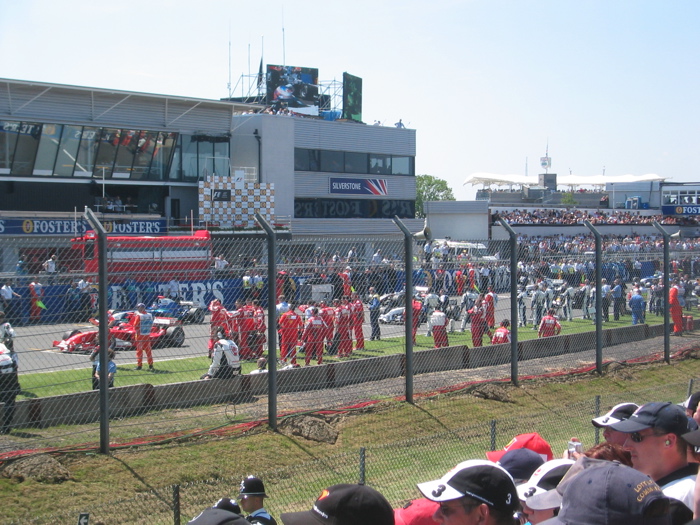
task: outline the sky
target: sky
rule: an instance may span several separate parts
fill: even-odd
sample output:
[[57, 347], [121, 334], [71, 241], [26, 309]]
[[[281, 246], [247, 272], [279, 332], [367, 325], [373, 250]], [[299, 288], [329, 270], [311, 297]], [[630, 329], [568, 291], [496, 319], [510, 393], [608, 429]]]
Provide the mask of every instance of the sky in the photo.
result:
[[417, 133], [416, 173], [445, 179], [458, 200], [473, 200], [477, 187], [462, 184], [473, 172], [537, 175], [547, 148], [552, 161], [551, 173], [580, 175], [658, 174], [673, 182], [699, 182], [700, 67], [700, 2], [693, 0], [390, 0], [316, 1], [166, 0], [159, 2], [60, 0], [0, 0], [0, 78], [212, 99], [227, 97], [230, 83], [236, 97], [251, 80], [242, 76], [256, 73], [262, 56], [264, 63], [318, 68], [320, 81], [342, 80], [343, 71], [363, 78], [363, 121], [371, 125], [376, 119], [391, 127], [400, 119]]

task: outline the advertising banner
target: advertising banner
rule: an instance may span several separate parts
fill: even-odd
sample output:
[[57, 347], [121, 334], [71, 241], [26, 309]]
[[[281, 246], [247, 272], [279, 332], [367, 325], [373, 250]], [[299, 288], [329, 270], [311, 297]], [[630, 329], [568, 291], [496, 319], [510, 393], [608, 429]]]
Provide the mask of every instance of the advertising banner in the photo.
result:
[[370, 179], [348, 178], [329, 178], [329, 193], [336, 194], [346, 194], [388, 196], [388, 185], [386, 179]]

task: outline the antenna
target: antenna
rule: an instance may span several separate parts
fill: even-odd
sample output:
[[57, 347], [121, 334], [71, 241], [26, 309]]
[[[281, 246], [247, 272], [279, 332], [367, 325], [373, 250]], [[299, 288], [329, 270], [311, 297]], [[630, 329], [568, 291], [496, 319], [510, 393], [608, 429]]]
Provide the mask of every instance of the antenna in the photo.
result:
[[285, 39], [284, 18], [284, 6], [282, 6], [282, 34], [283, 56], [283, 66], [286, 66], [286, 46]]
[[228, 54], [228, 85], [227, 83], [228, 98], [230, 99], [232, 98], [231, 83], [231, 27], [231, 23], [229, 20], [229, 31]]

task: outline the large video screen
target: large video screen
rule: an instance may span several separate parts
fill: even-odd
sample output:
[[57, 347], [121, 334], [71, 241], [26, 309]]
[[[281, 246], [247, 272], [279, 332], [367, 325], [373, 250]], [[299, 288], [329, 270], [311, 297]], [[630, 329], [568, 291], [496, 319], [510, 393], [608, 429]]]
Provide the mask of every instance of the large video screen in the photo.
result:
[[319, 98], [318, 79], [318, 69], [291, 66], [267, 65], [267, 104], [279, 109], [288, 108], [295, 112], [307, 114], [318, 115]]
[[342, 118], [360, 122], [362, 122], [362, 78], [343, 72], [343, 107]]

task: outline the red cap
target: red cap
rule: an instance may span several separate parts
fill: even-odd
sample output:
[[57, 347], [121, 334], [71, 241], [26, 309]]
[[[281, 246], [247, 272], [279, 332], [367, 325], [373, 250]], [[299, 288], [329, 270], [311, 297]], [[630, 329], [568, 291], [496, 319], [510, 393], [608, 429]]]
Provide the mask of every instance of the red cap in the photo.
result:
[[494, 462], [498, 462], [505, 453], [511, 450], [525, 448], [532, 450], [540, 455], [547, 461], [553, 460], [553, 454], [550, 445], [537, 433], [519, 434], [513, 438], [510, 443], [501, 450], [488, 452], [486, 454], [488, 459]]
[[418, 499], [410, 502], [405, 506], [394, 510], [395, 521], [395, 525], [436, 525], [432, 517], [439, 507], [439, 503], [424, 499]]

